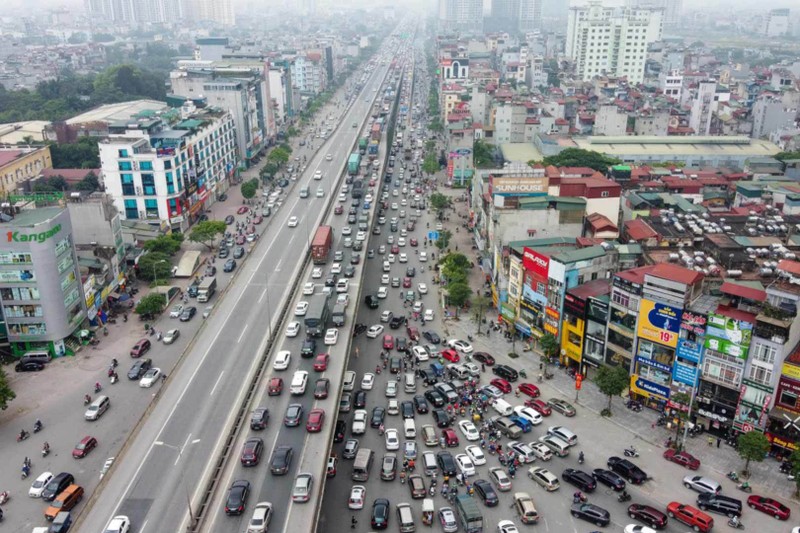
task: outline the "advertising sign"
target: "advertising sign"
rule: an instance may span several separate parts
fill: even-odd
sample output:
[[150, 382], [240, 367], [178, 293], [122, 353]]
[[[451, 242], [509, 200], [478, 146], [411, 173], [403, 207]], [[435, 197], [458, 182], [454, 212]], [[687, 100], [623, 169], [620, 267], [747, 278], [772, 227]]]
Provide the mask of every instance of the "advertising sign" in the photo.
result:
[[699, 364], [702, 357], [702, 351], [703, 347], [702, 344], [685, 339], [680, 339], [678, 342], [677, 350], [676, 354], [678, 358], [697, 364]]
[[492, 194], [523, 196], [528, 196], [543, 195], [547, 194], [549, 181], [547, 177], [492, 177]]
[[663, 386], [642, 378], [635, 374], [631, 375], [631, 389], [635, 392], [641, 393], [649, 396], [653, 395], [668, 399], [670, 396], [670, 391], [669, 387]]
[[549, 272], [549, 257], [539, 253], [529, 248], [525, 247], [523, 250], [523, 265], [525, 269], [529, 270], [539, 277], [546, 280]]
[[753, 324], [713, 313], [709, 313], [706, 331], [707, 338], [705, 342], [706, 348], [721, 352], [734, 357], [742, 358], [746, 357], [752, 336]]
[[699, 335], [705, 335], [707, 320], [704, 315], [693, 313], [685, 310], [682, 315], [681, 325], [681, 329], [686, 330]]
[[559, 327], [559, 321], [560, 315], [558, 311], [548, 306], [545, 310], [545, 321], [544, 330], [558, 337]]
[[502, 302], [500, 306], [501, 316], [505, 319], [509, 321], [514, 321], [516, 315], [514, 307], [508, 303]]
[[656, 343], [675, 348], [677, 345], [681, 321], [682, 310], [665, 304], [659, 303], [642, 298], [640, 306], [637, 333], [639, 337]]
[[586, 304], [585, 300], [579, 298], [566, 292], [564, 302], [564, 311], [570, 313], [575, 316], [579, 318], [583, 318], [585, 313]]
[[693, 387], [697, 386], [698, 374], [698, 367], [681, 361], [676, 361], [673, 370], [673, 381], [685, 384]]

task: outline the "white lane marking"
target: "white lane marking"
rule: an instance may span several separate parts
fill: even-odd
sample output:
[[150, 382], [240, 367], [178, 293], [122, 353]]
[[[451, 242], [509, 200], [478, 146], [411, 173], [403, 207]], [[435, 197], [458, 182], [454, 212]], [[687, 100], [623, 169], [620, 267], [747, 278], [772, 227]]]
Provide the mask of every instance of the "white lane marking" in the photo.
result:
[[281, 270], [281, 265], [283, 261], [283, 257], [281, 257], [276, 266], [274, 270], [276, 272], [280, 272]]
[[237, 340], [237, 343], [240, 343], [246, 330], [247, 330], [248, 324], [245, 324], [245, 325], [240, 334]]
[[264, 297], [266, 296], [267, 292], [267, 288], [265, 288], [262, 292], [262, 293], [258, 301], [258, 303], [261, 303]]
[[191, 437], [191, 432], [187, 437], [183, 445], [180, 447], [178, 455], [173, 465], [177, 465], [180, 460], [180, 459], [185, 448], [188, 444]]
[[149, 520], [145, 520], [145, 521], [142, 525], [140, 529], [140, 533], [144, 533], [146, 526]]
[[219, 376], [212, 389], [209, 394], [209, 396], [212, 396], [215, 392], [216, 389], [225, 373], [225, 371], [222, 371]]

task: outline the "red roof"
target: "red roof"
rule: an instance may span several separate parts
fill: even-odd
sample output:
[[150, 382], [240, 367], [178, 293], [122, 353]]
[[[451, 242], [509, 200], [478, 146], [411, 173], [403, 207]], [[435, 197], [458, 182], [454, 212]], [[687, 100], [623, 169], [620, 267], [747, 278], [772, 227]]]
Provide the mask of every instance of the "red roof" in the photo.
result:
[[640, 241], [652, 238], [657, 238], [658, 233], [649, 226], [646, 221], [636, 218], [638, 219], [630, 220], [624, 222], [625, 230], [629, 238], [636, 241]]
[[747, 285], [742, 285], [729, 281], [725, 281], [720, 288], [721, 292], [755, 301], [764, 302], [767, 298], [767, 294], [765, 290], [751, 287]]
[[789, 260], [781, 260], [778, 264], [778, 269], [789, 273], [794, 275], [800, 277], [800, 262]]
[[0, 167], [4, 166], [9, 163], [13, 161], [24, 154], [22, 150], [0, 150]]
[[591, 225], [592, 229], [596, 232], [601, 231], [618, 231], [617, 226], [607, 217], [599, 213], [593, 213], [586, 217], [587, 222]]
[[676, 281], [688, 285], [692, 285], [700, 281], [704, 278], [703, 274], [681, 266], [669, 263], [661, 263], [656, 265], [650, 274], [663, 279]]
[[740, 310], [736, 308], [722, 305], [718, 305], [715, 313], [740, 321], [755, 324], [756, 320], [756, 316], [755, 314]]
[[57, 176], [63, 176], [67, 181], [76, 180], [81, 180], [91, 173], [98, 177], [100, 176], [100, 169], [62, 169], [48, 168], [40, 170], [41, 175], [46, 178]]
[[611, 284], [609, 279], [596, 279], [570, 289], [567, 292], [583, 300], [585, 300], [590, 297], [595, 297], [611, 293]]
[[620, 272], [618, 272], [615, 276], [626, 280], [632, 283], [643, 284], [645, 275], [653, 271], [656, 265], [646, 265], [648, 266], [639, 267]]

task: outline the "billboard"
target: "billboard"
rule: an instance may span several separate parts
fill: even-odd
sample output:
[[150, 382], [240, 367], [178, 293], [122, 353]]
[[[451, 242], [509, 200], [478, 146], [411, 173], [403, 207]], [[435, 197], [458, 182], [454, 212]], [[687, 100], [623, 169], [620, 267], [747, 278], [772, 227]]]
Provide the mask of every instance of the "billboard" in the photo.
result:
[[493, 177], [491, 181], [493, 194], [521, 196], [547, 195], [549, 182], [547, 177]]
[[524, 247], [523, 252], [523, 265], [526, 270], [529, 270], [541, 279], [547, 280], [549, 269], [549, 257], [539, 253], [529, 248]]
[[705, 347], [734, 357], [746, 358], [751, 340], [753, 328], [752, 323], [713, 313], [709, 313], [707, 322], [706, 333]]
[[677, 346], [680, 328], [682, 311], [681, 309], [664, 304], [645, 299], [642, 299], [640, 304], [637, 334], [641, 339], [644, 339], [673, 348]]

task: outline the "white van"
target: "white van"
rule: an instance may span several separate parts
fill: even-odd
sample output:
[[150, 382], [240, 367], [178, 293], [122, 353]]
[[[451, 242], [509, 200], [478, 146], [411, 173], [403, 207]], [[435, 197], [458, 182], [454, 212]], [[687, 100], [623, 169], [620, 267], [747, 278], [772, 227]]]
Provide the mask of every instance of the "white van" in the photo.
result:
[[308, 371], [296, 371], [293, 376], [290, 388], [290, 393], [293, 395], [303, 395], [305, 391], [307, 383], [308, 377]]
[[305, 186], [300, 189], [299, 194], [300, 198], [308, 198], [310, 193], [310, 189], [309, 186]]
[[404, 434], [406, 439], [412, 439], [416, 438], [416, 428], [415, 423], [413, 418], [408, 418], [404, 420]]
[[434, 452], [427, 451], [422, 453], [422, 458], [423, 468], [426, 475], [431, 476], [438, 471], [437, 468], [436, 458]]
[[411, 507], [408, 503], [397, 504], [397, 513], [400, 532], [407, 533], [415, 532], [415, 524]]
[[416, 385], [416, 381], [413, 373], [406, 373], [404, 376], [404, 391], [407, 393], [415, 393], [417, 389]]
[[492, 405], [492, 407], [499, 415], [504, 416], [508, 416], [513, 414], [513, 407], [507, 402], [501, 398], [497, 398]]
[[110, 400], [106, 395], [101, 395], [96, 398], [89, 406], [85, 413], [85, 419], [91, 421], [96, 420], [105, 413], [110, 406]]

